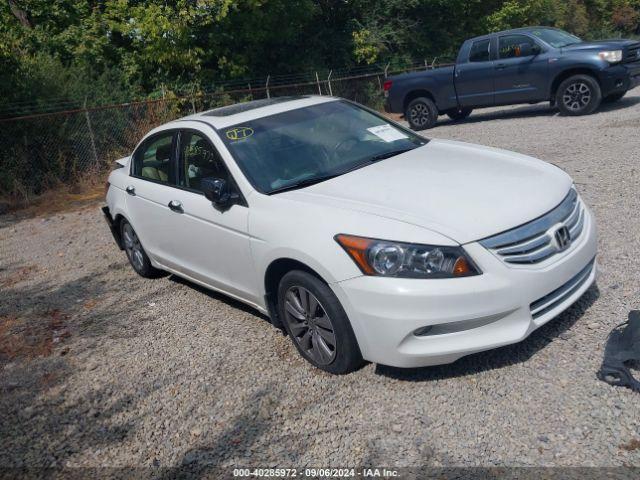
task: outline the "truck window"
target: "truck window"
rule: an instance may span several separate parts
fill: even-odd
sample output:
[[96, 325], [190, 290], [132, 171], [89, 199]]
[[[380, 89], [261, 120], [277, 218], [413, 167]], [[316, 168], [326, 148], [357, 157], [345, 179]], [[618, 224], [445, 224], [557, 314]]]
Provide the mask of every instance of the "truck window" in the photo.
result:
[[508, 58], [516, 58], [522, 56], [522, 45], [527, 45], [532, 48], [534, 47], [535, 43], [530, 37], [523, 35], [507, 35], [499, 38], [499, 58], [503, 59]]
[[490, 60], [490, 53], [489, 49], [490, 45], [490, 39], [481, 40], [474, 42], [471, 48], [469, 58], [469, 62], [482, 62]]

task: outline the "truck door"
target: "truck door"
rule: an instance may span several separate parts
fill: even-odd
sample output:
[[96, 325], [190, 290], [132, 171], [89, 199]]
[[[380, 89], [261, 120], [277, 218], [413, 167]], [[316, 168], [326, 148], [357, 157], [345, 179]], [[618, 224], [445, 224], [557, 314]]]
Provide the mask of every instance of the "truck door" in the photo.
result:
[[543, 50], [532, 38], [526, 35], [519, 34], [515, 35], [506, 35], [498, 37], [498, 57], [495, 63], [494, 83], [495, 87], [495, 104], [510, 104], [545, 100], [548, 77], [548, 59]]
[[491, 40], [487, 38], [474, 41], [472, 44], [467, 58], [459, 58], [455, 70], [455, 84], [458, 101], [461, 107], [467, 107], [471, 108], [494, 105], [494, 63], [491, 56], [490, 50]]

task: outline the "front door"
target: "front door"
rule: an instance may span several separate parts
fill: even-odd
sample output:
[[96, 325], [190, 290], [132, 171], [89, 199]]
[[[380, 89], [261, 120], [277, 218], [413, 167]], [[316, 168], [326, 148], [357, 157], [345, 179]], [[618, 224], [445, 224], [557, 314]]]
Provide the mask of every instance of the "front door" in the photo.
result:
[[493, 78], [494, 70], [494, 63], [491, 58], [490, 49], [491, 42], [489, 38], [476, 41], [472, 44], [468, 60], [460, 62], [456, 65], [454, 81], [459, 104], [463, 107], [473, 108], [493, 105], [494, 99], [494, 82]]
[[547, 57], [533, 39], [525, 35], [505, 35], [498, 38], [498, 58], [495, 63], [494, 81], [495, 85], [495, 104], [511, 104], [545, 100], [548, 80], [548, 61]]
[[218, 152], [204, 133], [198, 130], [186, 129], [181, 131], [178, 143], [178, 187], [171, 192], [170, 207], [172, 213], [171, 222], [174, 233], [171, 237], [171, 252], [177, 252], [178, 262], [171, 266], [193, 279], [237, 297], [253, 303], [261, 303], [256, 297], [258, 283], [252, 258], [248, 233], [248, 206], [243, 200], [224, 211], [217, 210], [203, 194], [200, 188], [201, 181], [205, 178], [222, 178], [233, 188], [237, 188]]

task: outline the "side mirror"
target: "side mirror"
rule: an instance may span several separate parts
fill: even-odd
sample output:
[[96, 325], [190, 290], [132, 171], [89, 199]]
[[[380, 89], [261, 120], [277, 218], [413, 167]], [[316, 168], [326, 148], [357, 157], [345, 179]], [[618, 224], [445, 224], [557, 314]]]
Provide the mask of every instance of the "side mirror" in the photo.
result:
[[224, 211], [231, 207], [238, 198], [238, 194], [232, 191], [227, 181], [223, 179], [210, 177], [202, 179], [201, 184], [201, 188], [206, 198], [211, 201], [214, 207], [219, 210]]

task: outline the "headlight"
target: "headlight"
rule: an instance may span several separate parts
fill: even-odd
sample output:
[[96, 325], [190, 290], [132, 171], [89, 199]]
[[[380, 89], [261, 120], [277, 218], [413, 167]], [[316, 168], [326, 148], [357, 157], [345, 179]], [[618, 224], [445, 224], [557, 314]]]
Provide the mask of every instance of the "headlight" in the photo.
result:
[[478, 275], [482, 273], [461, 247], [438, 246], [413, 244], [373, 239], [341, 234], [335, 237], [336, 241], [343, 247], [365, 275], [410, 278], [451, 278]]
[[599, 57], [606, 61], [610, 63], [616, 63], [622, 61], [622, 50], [616, 50], [614, 51], [603, 51], [598, 53]]

